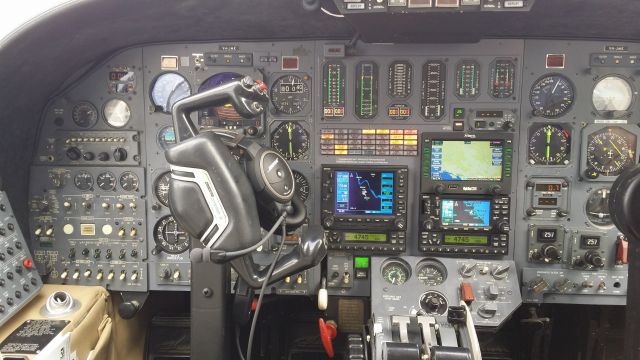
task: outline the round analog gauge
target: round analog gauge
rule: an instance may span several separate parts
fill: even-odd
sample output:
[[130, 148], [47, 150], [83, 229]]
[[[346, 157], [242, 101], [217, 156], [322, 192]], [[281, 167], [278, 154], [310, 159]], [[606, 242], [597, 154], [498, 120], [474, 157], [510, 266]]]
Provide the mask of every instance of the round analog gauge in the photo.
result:
[[447, 300], [445, 296], [439, 292], [435, 291], [428, 291], [421, 296], [419, 300], [419, 305], [427, 314], [432, 315], [436, 314], [441, 315], [445, 314], [448, 308], [448, 304]]
[[169, 201], [169, 189], [171, 176], [170, 172], [165, 172], [157, 178], [154, 183], [154, 192], [159, 202], [163, 205], [168, 207]]
[[561, 116], [567, 112], [572, 106], [574, 99], [574, 87], [570, 80], [564, 76], [557, 74], [550, 74], [542, 77], [536, 81], [531, 90], [530, 95], [530, 101], [534, 111], [534, 115], [549, 118], [556, 118]]
[[587, 139], [587, 165], [589, 169], [587, 171], [587, 176], [592, 177], [597, 177], [597, 175], [612, 176], [616, 176], [635, 163], [636, 136], [629, 132], [619, 127], [608, 127], [589, 135]]
[[432, 260], [427, 260], [418, 265], [417, 277], [420, 282], [427, 286], [435, 286], [440, 285], [446, 280], [447, 276], [447, 272], [445, 267], [440, 263], [436, 261]]
[[271, 134], [271, 146], [283, 156], [286, 160], [299, 160], [307, 158], [310, 144], [309, 134], [300, 123], [292, 121], [286, 121], [280, 123]]
[[383, 278], [387, 283], [394, 285], [402, 285], [407, 281], [410, 276], [409, 266], [401, 260], [397, 259], [388, 261], [383, 265], [381, 270]]
[[295, 183], [295, 193], [303, 202], [306, 201], [310, 193], [310, 185], [307, 179], [303, 174], [299, 172], [294, 170], [292, 171]]
[[598, 226], [608, 226], [612, 225], [612, 221], [608, 203], [609, 203], [609, 196], [610, 190], [607, 188], [601, 188], [595, 191], [588, 197], [586, 205], [586, 211], [589, 221]]
[[139, 187], [139, 181], [138, 176], [134, 173], [129, 171], [122, 173], [119, 179], [119, 182], [122, 189], [126, 191], [137, 191]]
[[82, 170], [75, 175], [74, 179], [74, 183], [76, 187], [80, 190], [85, 191], [92, 189], [93, 185], [93, 177], [89, 172]]
[[72, 119], [76, 125], [82, 128], [91, 128], [97, 123], [98, 119], [98, 112], [94, 105], [88, 102], [79, 102], [73, 107], [72, 112]]
[[172, 145], [176, 144], [176, 135], [173, 126], [166, 126], [161, 129], [158, 133], [157, 137], [157, 141], [160, 148], [164, 151], [171, 147]]
[[603, 78], [598, 81], [593, 90], [592, 99], [594, 107], [601, 115], [611, 118], [621, 116], [627, 113], [633, 101], [633, 90], [629, 82], [622, 77], [611, 75]]
[[570, 132], [561, 125], [551, 124], [541, 124], [531, 128], [529, 134], [529, 163], [532, 165], [568, 165], [570, 156]]
[[[199, 116], [199, 125], [203, 128], [223, 128], [232, 130], [243, 129], [251, 127], [257, 128], [260, 124], [260, 117], [247, 119], [238, 114], [231, 104], [227, 104], [221, 106], [206, 108], [200, 111]], [[229, 82], [243, 78], [244, 75], [232, 72], [223, 72], [214, 75], [206, 79], [198, 88], [198, 92], [202, 92], [206, 90], [212, 89]]]
[[129, 105], [125, 101], [118, 99], [110, 99], [104, 106], [103, 112], [106, 122], [111, 126], [117, 128], [121, 128], [127, 125], [130, 119], [131, 115], [131, 111]]
[[115, 190], [117, 181], [117, 180], [116, 176], [111, 172], [108, 171], [101, 173], [97, 176], [96, 181], [97, 184], [99, 188], [105, 191], [111, 191]]
[[172, 254], [178, 254], [186, 251], [189, 247], [190, 240], [188, 234], [182, 230], [173, 217], [169, 215], [162, 218], [158, 221], [154, 227], [154, 234], [153, 234], [156, 245], [155, 253], [162, 251]]
[[187, 80], [180, 74], [172, 72], [167, 72], [158, 76], [153, 83], [151, 93], [151, 99], [156, 109], [166, 113], [170, 113], [174, 104], [178, 101], [191, 95], [191, 89]]
[[308, 84], [304, 79], [296, 75], [285, 75], [276, 80], [271, 89], [271, 100], [274, 107], [278, 112], [291, 115], [298, 113], [305, 109], [310, 100], [310, 93]]

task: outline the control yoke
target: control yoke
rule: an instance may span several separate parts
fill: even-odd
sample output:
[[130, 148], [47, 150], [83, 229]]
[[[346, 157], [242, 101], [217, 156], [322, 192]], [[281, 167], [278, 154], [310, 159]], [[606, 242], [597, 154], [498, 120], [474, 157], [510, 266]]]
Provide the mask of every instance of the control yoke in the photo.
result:
[[625, 320], [624, 358], [631, 359], [640, 359], [640, 230], [640, 164], [623, 172], [615, 181], [611, 188], [609, 200], [609, 209], [614, 225], [629, 239], [628, 246], [628, 279], [627, 304]]
[[[265, 111], [268, 101], [266, 84], [245, 77], [178, 101], [173, 108], [173, 119], [175, 131], [179, 134], [179, 129], [186, 129], [193, 137], [183, 141], [177, 136], [177, 143], [164, 153], [171, 168], [169, 199], [170, 209], [178, 224], [192, 237], [201, 241], [202, 249], [194, 240], [191, 255], [192, 262], [212, 262], [221, 263], [230, 261], [240, 276], [252, 287], [260, 287], [266, 276], [266, 272], [253, 262], [250, 250], [260, 242], [262, 236], [260, 221], [264, 214], [257, 205], [264, 206], [266, 197], [270, 196], [291, 214], [294, 187], [290, 167], [280, 155], [253, 142], [247, 146], [247, 138], [237, 138], [236, 143], [243, 142], [251, 155], [251, 162], [260, 166], [246, 166], [252, 171], [244, 171], [240, 164], [233, 156], [219, 135], [214, 131], [205, 131], [201, 133], [189, 115], [198, 109], [231, 103], [240, 115], [247, 118], [255, 117]], [[300, 238], [300, 242], [295, 249], [278, 260], [269, 282], [275, 282], [287, 276], [317, 265], [326, 255], [326, 245], [322, 229], [318, 226], [309, 226]], [[270, 192], [260, 191], [266, 188], [274, 191]], [[283, 211], [284, 216], [290, 215]]]

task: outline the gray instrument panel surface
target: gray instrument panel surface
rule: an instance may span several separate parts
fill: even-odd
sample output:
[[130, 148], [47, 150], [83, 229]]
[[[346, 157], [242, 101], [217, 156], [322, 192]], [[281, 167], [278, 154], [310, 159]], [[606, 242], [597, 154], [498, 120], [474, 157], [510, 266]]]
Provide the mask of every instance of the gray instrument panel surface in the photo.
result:
[[0, 326], [6, 322], [35, 296], [37, 295], [42, 286], [42, 282], [37, 272], [25, 238], [19, 227], [8, 198], [5, 192], [0, 191], [0, 281], [1, 285], [0, 296]]
[[[177, 72], [187, 80], [192, 94], [208, 78], [216, 73], [232, 71], [262, 78], [270, 85], [279, 77], [290, 74], [306, 76], [311, 96], [304, 110], [294, 115], [279, 113], [270, 104], [264, 134], [255, 139], [266, 146], [271, 143], [271, 132], [283, 121], [296, 121], [309, 133], [310, 149], [301, 159], [290, 161], [292, 168], [306, 176], [311, 191], [306, 202], [311, 223], [320, 223], [320, 164], [385, 165], [400, 165], [409, 167], [407, 246], [406, 255], [418, 255], [420, 170], [419, 139], [422, 132], [452, 132], [454, 120], [462, 120], [465, 132], [474, 129], [473, 113], [477, 110], [503, 110], [515, 119], [512, 129], [486, 130], [513, 132], [515, 142], [511, 199], [509, 254], [499, 259], [514, 259], [520, 269], [561, 269], [573, 271], [560, 264], [528, 262], [529, 245], [528, 230], [530, 224], [561, 224], [570, 230], [603, 232], [602, 247], [609, 259], [615, 256], [614, 244], [617, 234], [616, 228], [596, 229], [586, 219], [584, 207], [587, 193], [612, 182], [582, 181], [579, 173], [581, 157], [581, 129], [589, 124], [603, 125], [593, 109], [590, 96], [596, 77], [616, 72], [630, 79], [634, 69], [615, 66], [590, 66], [592, 54], [607, 53], [605, 46], [617, 43], [516, 40], [486, 40], [476, 44], [434, 44], [430, 45], [358, 44], [343, 57], [326, 50], [347, 42], [331, 41], [189, 44], [154, 45], [131, 49], [115, 55], [65, 93], [53, 99], [45, 112], [32, 173], [31, 199], [42, 196], [43, 191], [56, 191], [50, 185], [44, 186], [43, 165], [74, 171], [104, 165], [98, 161], [68, 161], [57, 142], [64, 137], [59, 134], [69, 131], [107, 133], [137, 131], [139, 150], [137, 161], [133, 150], [125, 163], [107, 162], [118, 173], [131, 168], [140, 174], [140, 199], [144, 213], [142, 226], [144, 254], [137, 265], [149, 271], [147, 285], [122, 290], [188, 290], [189, 265], [187, 254], [154, 254], [153, 229], [158, 221], [169, 214], [168, 208], [159, 203], [154, 193], [154, 180], [168, 169], [157, 138], [160, 130], [171, 125], [171, 115], [155, 110], [151, 101], [150, 89], [157, 76], [166, 72]], [[416, 132], [417, 153], [395, 156], [384, 152], [374, 155], [322, 151], [321, 138], [322, 133], [345, 131], [373, 131], [389, 129]], [[572, 150], [569, 164], [565, 166], [531, 166], [527, 164], [528, 129], [532, 123], [566, 123], [572, 130]], [[563, 73], [575, 84], [576, 102], [564, 117], [550, 120], [532, 116], [528, 93], [535, 80], [547, 73]], [[559, 220], [530, 219], [525, 213], [528, 194], [525, 184], [531, 176], [563, 178], [568, 180], [569, 215]], [[446, 67], [444, 115], [438, 120], [426, 120], [420, 113], [422, 66], [430, 60], [441, 61]], [[331, 59], [345, 65], [345, 114], [340, 120], [323, 116], [323, 64]], [[374, 61], [378, 70], [378, 112], [372, 119], [359, 119], [355, 114], [356, 68], [359, 63]], [[491, 65], [497, 59], [510, 59], [516, 64], [513, 96], [497, 100], [489, 94]], [[464, 101], [456, 96], [455, 74], [457, 65], [466, 60], [474, 60], [479, 67], [479, 96]], [[387, 68], [395, 61], [408, 61], [413, 67], [410, 96], [400, 99], [391, 97], [388, 92]], [[105, 123], [102, 113], [104, 105], [111, 97], [126, 101], [131, 109], [131, 119], [126, 127], [117, 130]], [[98, 121], [91, 129], [80, 129], [71, 119], [72, 108], [80, 101], [90, 101], [98, 111]], [[128, 93], [113, 93], [108, 73], [115, 68], [131, 70], [136, 74]], [[387, 115], [388, 107], [399, 104], [410, 107], [413, 114], [404, 120], [393, 120]], [[352, 290], [331, 293], [366, 296], [370, 294], [369, 279], [355, 280]], [[545, 54], [566, 54], [564, 68], [546, 69]], [[180, 281], [160, 279], [164, 268], [179, 269]], [[69, 250], [69, 238], [61, 235], [56, 240], [55, 248], [66, 254]], [[204, 56], [208, 53], [227, 54], [230, 60], [215, 62]], [[297, 58], [297, 68], [285, 69], [284, 56]], [[627, 265], [611, 265], [608, 261], [605, 270], [625, 272]], [[465, 109], [462, 119], [454, 119], [455, 108]], [[637, 46], [624, 43], [627, 53], [633, 54]], [[603, 301], [599, 297], [581, 296], [582, 301]], [[571, 296], [561, 295], [560, 301], [576, 301]], [[33, 215], [31, 221], [31, 235], [37, 225]], [[629, 121], [618, 126], [635, 126], [635, 122]], [[311, 284], [314, 293], [320, 284]], [[634, 111], [639, 102], [634, 100], [632, 107]], [[32, 234], [32, 245], [38, 242]], [[167, 58], [175, 59], [175, 67]], [[251, 54], [250, 61], [246, 56], [237, 54]], [[61, 227], [55, 233], [63, 234]]]

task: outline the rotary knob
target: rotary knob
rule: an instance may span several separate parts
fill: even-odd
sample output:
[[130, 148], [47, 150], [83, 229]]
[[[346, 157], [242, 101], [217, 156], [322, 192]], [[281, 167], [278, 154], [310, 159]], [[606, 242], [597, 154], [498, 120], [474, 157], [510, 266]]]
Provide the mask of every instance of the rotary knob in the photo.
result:
[[503, 192], [503, 188], [499, 185], [494, 185], [490, 187], [490, 193], [496, 195], [498, 195], [502, 193]]
[[542, 255], [543, 253], [545, 259], [551, 261], [556, 261], [560, 259], [560, 255], [559, 251], [556, 246], [548, 244], [542, 247]]
[[549, 285], [545, 279], [539, 276], [529, 282], [528, 289], [534, 293], [539, 294], [541, 293], [548, 288]]
[[435, 228], [435, 224], [433, 220], [424, 220], [422, 224], [422, 228], [425, 230], [432, 230]]
[[327, 216], [323, 218], [323, 226], [326, 228], [330, 228], [333, 226], [334, 222], [334, 217], [332, 216]]
[[603, 267], [604, 265], [604, 260], [598, 252], [593, 250], [589, 250], [591, 251], [586, 252], [584, 256], [586, 263], [595, 267]]
[[394, 223], [396, 228], [400, 230], [405, 230], [406, 226], [406, 223], [404, 219], [396, 219]]
[[497, 280], [501, 280], [507, 277], [510, 267], [509, 265], [499, 265], [492, 269], [491, 276], [492, 274], [493, 278]]
[[474, 275], [477, 264], [470, 264], [466, 263], [462, 265], [462, 266], [459, 270], [460, 275], [466, 278], [472, 277]]
[[440, 183], [441, 184], [437, 184], [434, 188], [436, 194], [440, 194], [444, 193], [445, 189], [446, 189], [445, 185]]
[[560, 278], [562, 279], [559, 279], [554, 282], [554, 289], [560, 293], [565, 293], [573, 289], [574, 285], [569, 279], [565, 278]]

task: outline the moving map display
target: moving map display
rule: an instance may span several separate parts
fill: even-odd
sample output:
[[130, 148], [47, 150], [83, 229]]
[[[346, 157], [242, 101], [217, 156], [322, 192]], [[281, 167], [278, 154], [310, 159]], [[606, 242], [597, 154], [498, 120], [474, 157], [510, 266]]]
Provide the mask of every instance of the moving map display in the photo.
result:
[[366, 214], [379, 215], [393, 215], [394, 189], [394, 172], [390, 171], [335, 171], [336, 184], [335, 209], [337, 214], [352, 215], [362, 215]]
[[441, 222], [443, 226], [478, 227], [490, 227], [491, 204], [490, 200], [465, 200], [443, 199], [441, 202]]
[[452, 181], [470, 181], [474, 180], [478, 181], [498, 181], [502, 180], [503, 159], [503, 140], [432, 140], [431, 157], [431, 177], [433, 180]]

